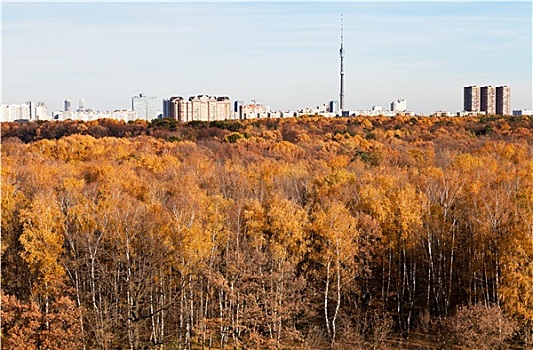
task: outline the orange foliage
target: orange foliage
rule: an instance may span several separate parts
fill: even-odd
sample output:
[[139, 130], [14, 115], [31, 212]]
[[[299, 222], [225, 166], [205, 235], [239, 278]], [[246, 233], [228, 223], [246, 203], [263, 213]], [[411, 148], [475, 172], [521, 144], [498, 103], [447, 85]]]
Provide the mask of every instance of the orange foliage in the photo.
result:
[[525, 334], [533, 319], [533, 268], [533, 142], [530, 118], [335, 118], [309, 117], [274, 120], [181, 124], [169, 121], [128, 123], [106, 120], [90, 122], [2, 123], [2, 291], [2, 342], [13, 348], [78, 348], [82, 340], [88, 348], [223, 347], [263, 346], [308, 348], [328, 342], [350, 347], [350, 338], [370, 348], [372, 321], [395, 319], [395, 329], [406, 337], [413, 328], [427, 333], [431, 322], [470, 304], [500, 305], [503, 311], [517, 319]]

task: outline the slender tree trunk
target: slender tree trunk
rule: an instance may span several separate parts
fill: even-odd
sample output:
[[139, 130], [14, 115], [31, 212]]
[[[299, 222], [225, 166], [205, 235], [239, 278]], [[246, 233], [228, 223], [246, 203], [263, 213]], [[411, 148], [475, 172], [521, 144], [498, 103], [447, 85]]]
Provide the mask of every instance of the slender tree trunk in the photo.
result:
[[332, 339], [332, 335], [330, 327], [330, 323], [328, 313], [328, 303], [329, 291], [330, 275], [330, 271], [331, 263], [328, 259], [328, 261], [326, 265], [326, 282], [324, 296], [324, 309], [326, 328], [328, 336], [328, 338]]
[[413, 262], [409, 265], [411, 266], [410, 271], [410, 279], [411, 281], [410, 286], [408, 291], [409, 309], [407, 320], [407, 335], [409, 335], [412, 320], [414, 311], [415, 300], [416, 292], [416, 262]]
[[[455, 229], [456, 228], [452, 227], [451, 234], [451, 243], [450, 262], [449, 270], [447, 294], [445, 302], [445, 314], [447, 315], [449, 311], [451, 300], [451, 295], [453, 287], [453, 274], [454, 268], [455, 246]], [[455, 226], [455, 220], [454, 218], [453, 226]]]
[[[75, 272], [76, 299], [76, 303], [79, 310], [82, 306], [81, 302], [79, 280], [79, 276], [78, 272]], [[81, 311], [80, 313], [79, 319], [80, 323], [80, 332], [83, 344], [83, 350], [87, 349], [86, 348], [85, 334], [84, 323], [83, 314]]]
[[133, 285], [133, 280], [132, 282], [133, 275], [131, 265], [131, 260], [129, 248], [129, 236], [126, 239], [126, 252], [127, 275], [126, 279], [127, 307], [126, 313], [127, 317], [126, 322], [127, 326], [128, 342], [131, 350], [135, 350], [135, 334], [133, 322], [134, 310]]
[[277, 295], [278, 295], [276, 315], [277, 319], [277, 335], [276, 342], [277, 346], [279, 346], [281, 341], [282, 329], [282, 317], [281, 313], [284, 297], [284, 280], [285, 276], [282, 264], [281, 262], [279, 266], [280, 272], [280, 276], [278, 284], [278, 291]]
[[499, 274], [500, 266], [499, 257], [498, 246], [497, 242], [496, 242], [494, 250], [495, 250], [495, 280], [493, 290], [493, 300], [499, 307], [500, 305], [500, 299], [498, 296], [499, 284], [499, 278], [500, 280]]
[[334, 344], [336, 336], [336, 321], [340, 307], [341, 303], [341, 272], [340, 253], [338, 243], [337, 241], [337, 249], [336, 256], [337, 254], [336, 269], [337, 275], [336, 277], [337, 281], [336, 285], [337, 293], [337, 300], [334, 315], [332, 319], [332, 336], [331, 341], [332, 345]]
[[224, 312], [223, 301], [224, 295], [223, 297], [224, 292], [221, 288], [219, 291], [219, 316], [221, 324], [220, 325], [220, 349], [224, 349], [225, 346], [226, 336], [225, 328], [224, 323]]
[[150, 318], [151, 322], [151, 333], [152, 343], [156, 345], [158, 344], [159, 339], [157, 331], [157, 320], [156, 322], [157, 315], [155, 314], [156, 306], [154, 306], [154, 288], [151, 284], [150, 288], [149, 301], [150, 312], [151, 316]]
[[430, 309], [430, 296], [433, 283], [432, 284], [433, 278], [433, 260], [432, 243], [431, 241], [432, 239], [430, 235], [429, 229], [428, 228], [427, 235], [427, 239], [428, 261], [428, 280], [426, 296], [426, 309], [429, 313]]

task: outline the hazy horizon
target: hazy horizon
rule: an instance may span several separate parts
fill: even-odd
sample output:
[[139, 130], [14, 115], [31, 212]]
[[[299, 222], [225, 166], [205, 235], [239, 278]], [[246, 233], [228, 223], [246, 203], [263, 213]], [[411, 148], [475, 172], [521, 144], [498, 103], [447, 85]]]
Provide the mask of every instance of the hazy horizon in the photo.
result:
[[131, 97], [143, 93], [160, 99], [201, 94], [230, 96], [231, 100], [255, 101], [268, 105], [274, 110], [300, 109], [339, 99], [339, 71], [340, 15], [344, 17], [345, 77], [345, 110], [368, 109], [375, 105], [388, 109], [392, 101], [405, 98], [411, 111], [428, 114], [438, 110], [460, 111], [464, 85], [509, 85], [511, 89], [511, 109], [532, 109], [532, 4], [528, 2], [501, 3], [493, 2], [419, 2], [369, 3], [361, 2], [315, 3], [252, 2], [206, 3], [172, 2], [155, 3], [121, 2], [116, 3], [62, 2], [46, 3], [4, 2], [2, 6], [2, 103], [22, 103], [29, 100], [46, 102], [50, 110], [63, 110], [63, 100], [70, 98], [75, 109], [79, 99], [84, 99], [88, 108], [107, 110], [131, 108]]

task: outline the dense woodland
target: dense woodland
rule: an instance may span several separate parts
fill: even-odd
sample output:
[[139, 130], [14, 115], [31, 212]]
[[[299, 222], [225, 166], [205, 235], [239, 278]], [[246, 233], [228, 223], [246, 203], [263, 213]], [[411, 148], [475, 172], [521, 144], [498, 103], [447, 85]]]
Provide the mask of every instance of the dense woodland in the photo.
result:
[[533, 119], [528, 117], [412, 118], [304, 118], [179, 124], [172, 120], [126, 123], [108, 120], [2, 124], [1, 337], [3, 349], [327, 349], [505, 349], [531, 349], [533, 345]]

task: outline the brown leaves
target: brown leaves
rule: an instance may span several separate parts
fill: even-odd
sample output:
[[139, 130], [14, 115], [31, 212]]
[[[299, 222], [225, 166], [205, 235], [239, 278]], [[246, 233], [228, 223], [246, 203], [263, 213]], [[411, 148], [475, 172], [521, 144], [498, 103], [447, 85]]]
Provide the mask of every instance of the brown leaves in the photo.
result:
[[496, 306], [487, 306], [480, 304], [468, 306], [460, 308], [455, 315], [446, 320], [447, 334], [445, 337], [449, 345], [454, 345], [470, 349], [487, 350], [505, 348], [505, 341], [512, 336], [516, 328], [516, 323], [503, 314], [502, 310]]
[[2, 344], [5, 349], [19, 349], [38, 350], [38, 339], [36, 339], [36, 335], [41, 324], [42, 315], [37, 305], [33, 302], [26, 304], [19, 301], [13, 296], [5, 295], [2, 291], [1, 298], [2, 308], [1, 312], [2, 326]]
[[7, 295], [2, 292], [1, 296], [2, 308], [1, 312], [2, 326], [2, 346], [6, 349], [26, 349], [30, 350], [45, 349], [49, 349], [68, 350], [82, 347], [82, 333], [80, 333], [79, 322], [80, 311], [76, 306], [73, 301], [66, 297], [61, 297], [51, 303], [49, 312], [43, 314], [34, 302], [25, 303], [18, 300], [13, 296]]

